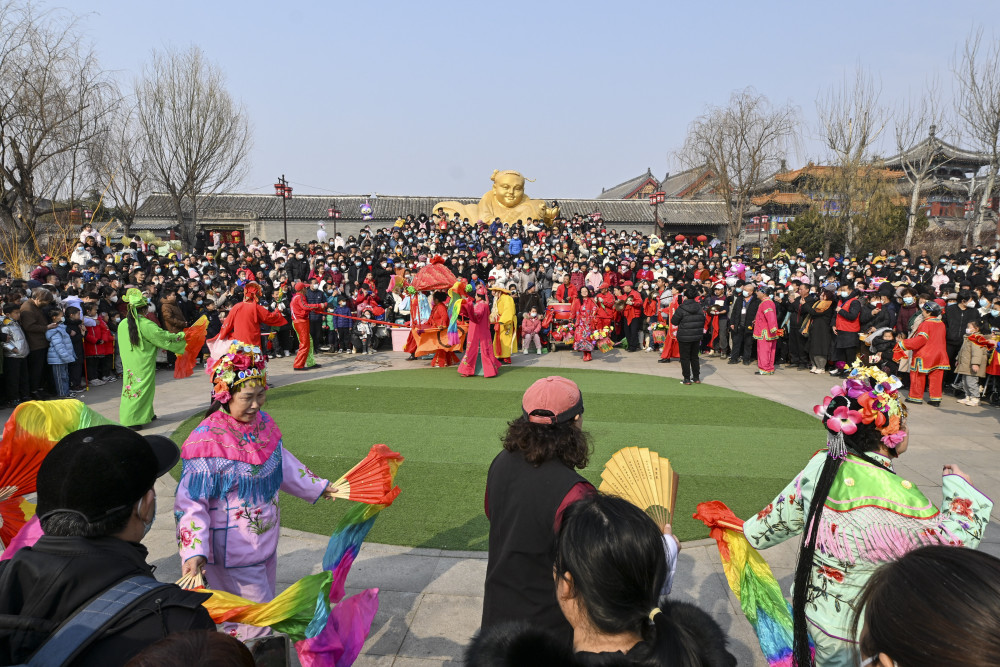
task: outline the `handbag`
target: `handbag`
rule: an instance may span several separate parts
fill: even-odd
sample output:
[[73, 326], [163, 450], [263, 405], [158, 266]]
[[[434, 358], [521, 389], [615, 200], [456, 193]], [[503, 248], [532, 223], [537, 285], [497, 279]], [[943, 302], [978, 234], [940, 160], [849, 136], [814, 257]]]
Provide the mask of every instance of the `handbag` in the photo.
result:
[[811, 326], [813, 319], [811, 315], [807, 315], [800, 326], [800, 332], [803, 338], [808, 338]]

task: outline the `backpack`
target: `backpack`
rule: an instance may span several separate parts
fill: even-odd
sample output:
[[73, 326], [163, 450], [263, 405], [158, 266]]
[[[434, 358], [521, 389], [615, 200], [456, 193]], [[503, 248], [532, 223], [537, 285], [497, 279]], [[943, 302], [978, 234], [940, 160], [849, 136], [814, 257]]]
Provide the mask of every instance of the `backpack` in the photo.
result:
[[15, 667], [53, 667], [70, 664], [99, 636], [104, 628], [111, 626], [127, 613], [138, 601], [147, 595], [170, 584], [158, 581], [149, 576], [139, 575], [124, 580], [102, 593], [63, 622], [26, 662]]

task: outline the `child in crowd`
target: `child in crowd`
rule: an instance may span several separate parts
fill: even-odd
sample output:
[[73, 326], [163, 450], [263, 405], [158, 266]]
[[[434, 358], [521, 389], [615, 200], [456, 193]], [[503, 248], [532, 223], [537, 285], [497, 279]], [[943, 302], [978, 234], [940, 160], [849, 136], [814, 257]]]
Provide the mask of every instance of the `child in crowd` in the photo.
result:
[[336, 306], [333, 311], [335, 315], [335, 320], [334, 322], [337, 335], [337, 352], [346, 352], [353, 349], [351, 342], [351, 335], [352, 321], [349, 317], [351, 313], [346, 296], [340, 295]]
[[980, 323], [976, 320], [972, 320], [966, 325], [965, 336], [956, 361], [955, 370], [957, 376], [957, 384], [963, 389], [965, 396], [957, 402], [972, 407], [978, 406], [980, 402], [980, 378], [984, 378], [989, 354], [988, 339], [980, 334]]
[[75, 306], [67, 306], [65, 310], [66, 328], [71, 340], [75, 357], [75, 361], [68, 364], [68, 373], [70, 390], [74, 392], [81, 392], [85, 390], [84, 377], [85, 358], [84, 353], [84, 339], [86, 328], [82, 320], [82, 313], [80, 308]]
[[5, 407], [14, 407], [21, 402], [29, 400], [29, 385], [26, 358], [29, 352], [29, 347], [24, 333], [19, 324], [20, 316], [20, 306], [16, 303], [9, 303], [3, 305], [3, 316], [0, 320], [0, 329], [3, 352], [4, 403]]
[[110, 317], [108, 324], [114, 338], [114, 353], [112, 365], [113, 373], [116, 379], [120, 379], [124, 372], [120, 355], [118, 337], [117, 332], [123, 316], [114, 311]]
[[899, 375], [899, 363], [893, 360], [893, 349], [896, 343], [894, 331], [891, 327], [882, 327], [865, 336], [864, 341], [868, 346], [868, 364], [876, 366], [889, 375]]
[[[366, 321], [359, 320], [355, 324], [355, 345], [358, 349], [359, 353], [368, 355], [374, 352], [370, 348], [373, 328], [372, 324]], [[362, 318], [369, 319], [372, 317], [372, 311], [366, 307], [362, 312]]]
[[105, 311], [98, 315], [96, 303], [84, 304], [84, 316], [94, 320], [94, 326], [88, 326], [84, 338], [84, 350], [86, 371], [89, 385], [99, 386], [116, 380], [113, 370], [114, 338], [108, 325], [108, 315]]
[[47, 330], [45, 335], [48, 342], [47, 360], [51, 369], [56, 390], [56, 396], [63, 398], [69, 397], [76, 398], [82, 396], [82, 392], [71, 392], [69, 385], [69, 375], [68, 366], [76, 360], [72, 341], [63, 321], [63, 311], [54, 307], [48, 311], [47, 316], [50, 323], [55, 325]]
[[534, 342], [536, 349], [536, 354], [541, 355], [541, 346], [539, 334], [541, 330], [541, 321], [538, 314], [537, 308], [532, 307], [530, 311], [522, 321], [521, 327], [523, 338], [523, 354], [529, 354], [529, 344]]

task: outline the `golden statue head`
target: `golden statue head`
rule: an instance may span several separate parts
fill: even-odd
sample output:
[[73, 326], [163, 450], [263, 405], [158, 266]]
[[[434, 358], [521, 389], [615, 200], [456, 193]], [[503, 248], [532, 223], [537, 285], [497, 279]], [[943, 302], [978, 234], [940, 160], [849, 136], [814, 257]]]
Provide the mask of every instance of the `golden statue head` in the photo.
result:
[[500, 171], [495, 169], [490, 179], [495, 183], [492, 189], [495, 200], [500, 204], [507, 208], [512, 208], [520, 204], [524, 197], [524, 191], [525, 177], [516, 171], [510, 170]]

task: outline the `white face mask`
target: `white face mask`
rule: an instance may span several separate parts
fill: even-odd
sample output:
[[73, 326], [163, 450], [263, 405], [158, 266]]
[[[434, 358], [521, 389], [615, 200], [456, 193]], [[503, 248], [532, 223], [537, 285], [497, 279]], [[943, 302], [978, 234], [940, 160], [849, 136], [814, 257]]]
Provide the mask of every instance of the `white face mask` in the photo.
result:
[[[155, 521], [156, 515], [156, 496], [154, 492], [153, 509], [150, 520], [147, 522], [144, 521], [144, 530], [143, 537], [145, 537], [150, 531]], [[141, 499], [137, 508], [137, 513], [141, 514], [142, 506], [142, 501]]]

